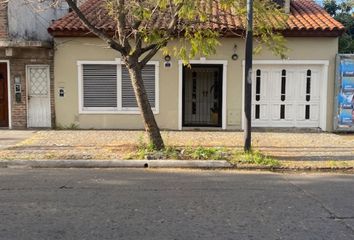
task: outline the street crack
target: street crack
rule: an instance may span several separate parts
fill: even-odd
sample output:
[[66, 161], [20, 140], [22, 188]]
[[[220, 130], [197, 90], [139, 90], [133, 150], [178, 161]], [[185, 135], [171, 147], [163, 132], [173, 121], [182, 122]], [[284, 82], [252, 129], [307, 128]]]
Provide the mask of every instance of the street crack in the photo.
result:
[[341, 223], [354, 235], [354, 228], [350, 225], [348, 224], [343, 220], [354, 219], [354, 217], [348, 216], [350, 217], [345, 217], [339, 216], [322, 202], [316, 195], [306, 190], [305, 189], [289, 180], [287, 177], [283, 177], [288, 183], [297, 189], [297, 191], [302, 193], [307, 197], [311, 199], [321, 206], [321, 208], [329, 215], [328, 219], [329, 219], [340, 222]]

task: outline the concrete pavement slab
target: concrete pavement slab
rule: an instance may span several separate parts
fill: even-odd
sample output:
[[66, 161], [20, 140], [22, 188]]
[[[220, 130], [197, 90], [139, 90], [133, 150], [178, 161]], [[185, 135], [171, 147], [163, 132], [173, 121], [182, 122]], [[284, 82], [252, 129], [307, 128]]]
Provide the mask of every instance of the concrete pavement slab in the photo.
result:
[[0, 149], [4, 149], [13, 146], [22, 141], [29, 138], [34, 135], [35, 131], [27, 130], [22, 131], [20, 130], [0, 130]]

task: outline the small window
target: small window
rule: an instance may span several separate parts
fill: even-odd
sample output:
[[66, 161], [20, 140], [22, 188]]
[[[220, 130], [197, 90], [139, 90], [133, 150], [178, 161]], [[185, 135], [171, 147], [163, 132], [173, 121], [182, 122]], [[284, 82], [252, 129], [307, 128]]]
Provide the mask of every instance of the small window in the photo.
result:
[[116, 65], [85, 64], [82, 69], [83, 69], [82, 75], [83, 83], [83, 108], [117, 108], [117, 69]]
[[305, 110], [305, 119], [308, 120], [310, 119], [310, 105], [306, 105]]
[[282, 70], [281, 83], [281, 101], [285, 101], [286, 97], [286, 70]]
[[309, 70], [307, 71], [306, 84], [306, 101], [310, 101], [311, 97], [311, 74], [312, 74], [311, 70]]
[[260, 92], [261, 94], [261, 71], [259, 68], [256, 72], [256, 94], [255, 98], [256, 96], [256, 101], [260, 101], [261, 97]]
[[285, 119], [285, 105], [281, 105], [280, 108], [280, 119]]
[[260, 105], [258, 104], [256, 105], [255, 106], [255, 119], [260, 119]]

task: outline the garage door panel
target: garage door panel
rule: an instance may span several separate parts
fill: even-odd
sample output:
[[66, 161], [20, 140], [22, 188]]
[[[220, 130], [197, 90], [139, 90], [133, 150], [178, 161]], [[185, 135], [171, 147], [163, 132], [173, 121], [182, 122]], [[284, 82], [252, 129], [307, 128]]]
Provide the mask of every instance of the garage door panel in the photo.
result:
[[314, 121], [318, 121], [319, 119], [320, 105], [318, 104], [314, 104], [310, 105], [310, 120]]
[[310, 77], [311, 83], [311, 90], [310, 92], [312, 100], [320, 100], [320, 87], [321, 89], [320, 82], [320, 75], [319, 71], [313, 71], [312, 74], [311, 79]]
[[316, 66], [292, 65], [272, 66], [268, 65], [266, 66], [257, 66], [261, 73], [260, 79], [261, 89], [258, 89], [258, 97], [253, 108], [257, 107], [257, 112], [253, 111], [252, 114], [254, 120], [254, 126], [271, 127], [319, 127], [321, 88], [321, 74], [320, 67]]
[[280, 112], [281, 104], [272, 104], [271, 107], [272, 118], [270, 119], [275, 120], [280, 120]]
[[270, 93], [268, 89], [267, 89], [269, 86], [271, 81], [270, 80], [270, 73], [269, 71], [265, 71], [261, 70], [261, 75], [260, 82], [261, 84], [260, 93], [262, 97], [261, 96], [261, 100], [267, 100], [271, 97], [269, 95]]
[[306, 71], [302, 70], [297, 73], [297, 81], [296, 79], [297, 85], [293, 86], [295, 87], [297, 91], [297, 95], [296, 98], [299, 102], [299, 100], [305, 101], [306, 99]]
[[270, 93], [269, 88], [271, 87], [270, 84], [271, 84], [269, 80], [269, 71], [257, 68], [256, 68], [255, 72], [253, 75], [252, 94], [254, 101], [258, 102], [259, 101], [264, 101], [270, 98], [269, 93]]
[[298, 121], [302, 121], [306, 120], [306, 105], [304, 104], [298, 104], [296, 108], [297, 109], [296, 114], [296, 120]]
[[292, 104], [273, 104], [271, 109], [272, 113], [272, 120], [285, 121], [292, 121], [294, 118], [294, 111], [296, 106]]
[[296, 105], [292, 104], [287, 104], [285, 107], [285, 120], [292, 121], [294, 118], [294, 114]]
[[253, 104], [252, 111], [252, 118], [256, 120], [259, 119], [265, 120], [269, 120], [269, 105], [267, 104], [261, 104], [255, 103], [257, 104]]
[[260, 107], [260, 119], [269, 120], [269, 105], [267, 104], [261, 104]]
[[273, 100], [280, 100], [281, 96], [281, 72], [278, 68], [276, 71], [271, 73], [271, 77], [267, 82], [270, 84], [267, 84], [268, 99]]
[[293, 71], [287, 71], [286, 74], [286, 100], [291, 101], [295, 100], [297, 92], [296, 91], [296, 87], [298, 84], [296, 80], [296, 73]]

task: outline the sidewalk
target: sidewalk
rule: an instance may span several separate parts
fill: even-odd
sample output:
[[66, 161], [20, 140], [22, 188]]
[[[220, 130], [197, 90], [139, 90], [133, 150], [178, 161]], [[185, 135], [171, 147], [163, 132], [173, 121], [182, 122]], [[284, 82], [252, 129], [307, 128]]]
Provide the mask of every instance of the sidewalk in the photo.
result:
[[15, 130], [17, 131], [11, 130], [0, 130], [0, 150], [3, 149], [13, 146], [31, 137], [35, 134], [35, 131], [25, 131]]
[[[6, 148], [0, 149], [0, 159], [9, 160], [83, 160], [97, 159], [104, 160], [125, 159], [128, 154], [135, 151], [139, 142], [144, 141], [144, 135], [142, 131], [84, 131], [80, 130], [70, 131], [56, 131], [46, 131], [28, 132], [28, 136], [24, 136], [26, 140], [12, 144], [7, 144]], [[279, 160], [286, 165], [307, 167], [316, 166], [336, 167], [341, 166], [354, 167], [354, 134], [311, 133], [290, 133], [268, 132], [255, 132], [253, 135], [253, 145], [254, 149], [259, 150], [263, 153]], [[162, 133], [166, 144], [170, 146], [189, 147], [195, 147], [199, 146], [210, 147], [224, 147], [242, 150], [243, 132], [188, 132], [167, 131]], [[22, 136], [22, 132], [4, 130], [0, 132], [0, 145], [3, 145], [4, 135]]]

